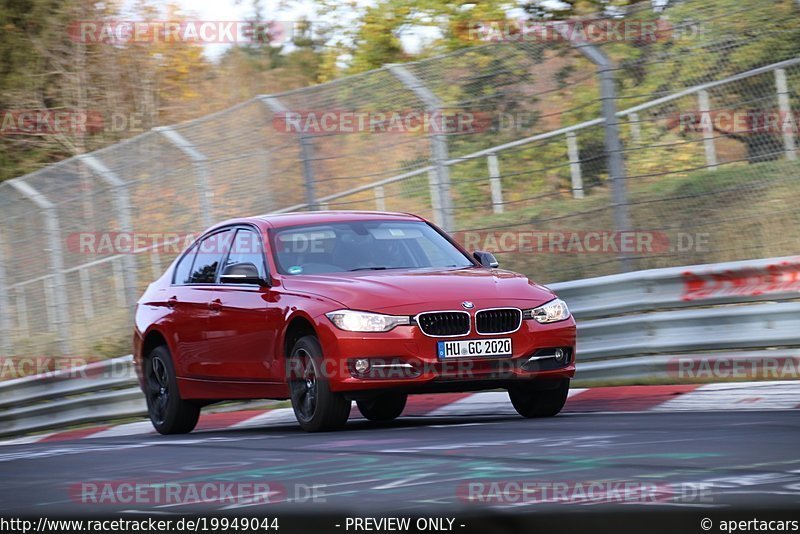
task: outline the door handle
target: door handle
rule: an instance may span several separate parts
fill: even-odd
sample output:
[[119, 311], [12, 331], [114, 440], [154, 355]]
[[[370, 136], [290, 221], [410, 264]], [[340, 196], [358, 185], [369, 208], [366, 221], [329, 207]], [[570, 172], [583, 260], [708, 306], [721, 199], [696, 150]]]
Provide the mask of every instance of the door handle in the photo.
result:
[[167, 300], [167, 306], [170, 308], [174, 308], [178, 301], [177, 297], [173, 296]]
[[208, 306], [211, 311], [220, 311], [223, 307], [222, 303], [220, 299], [215, 299], [210, 302], [209, 302]]

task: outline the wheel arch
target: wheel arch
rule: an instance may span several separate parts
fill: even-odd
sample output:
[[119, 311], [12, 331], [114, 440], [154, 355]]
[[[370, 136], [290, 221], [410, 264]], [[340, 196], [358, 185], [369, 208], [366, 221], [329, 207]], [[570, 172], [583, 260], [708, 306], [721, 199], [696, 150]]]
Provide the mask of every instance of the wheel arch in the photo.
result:
[[313, 335], [318, 337], [318, 333], [313, 320], [309, 317], [302, 313], [298, 312], [293, 315], [289, 320], [283, 336], [281, 347], [283, 351], [283, 357], [284, 361], [288, 358], [295, 343], [301, 338], [307, 335]]
[[134, 345], [134, 358], [133, 360], [134, 370], [140, 386], [144, 391], [145, 385], [144, 378], [145, 362], [151, 352], [158, 346], [166, 346], [170, 353], [172, 353], [167, 336], [161, 331], [154, 327], [152, 327], [142, 334], [137, 333]]
[[141, 339], [139, 349], [135, 354], [135, 362], [139, 368], [142, 368], [145, 360], [154, 349], [159, 346], [165, 346], [173, 359], [173, 364], [177, 365], [174, 359], [175, 355], [169, 335], [156, 325], [153, 325], [141, 335]]
[[142, 361], [158, 346], [166, 346], [169, 351], [171, 352], [167, 338], [162, 332], [157, 329], [152, 329], [146, 333], [143, 339], [141, 354]]

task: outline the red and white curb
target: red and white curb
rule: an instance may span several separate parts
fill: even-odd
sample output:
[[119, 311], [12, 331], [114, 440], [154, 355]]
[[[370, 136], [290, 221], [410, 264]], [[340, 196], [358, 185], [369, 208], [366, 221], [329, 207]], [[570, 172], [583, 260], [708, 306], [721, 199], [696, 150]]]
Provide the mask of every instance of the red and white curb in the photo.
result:
[[[773, 381], [769, 382], [746, 382], [697, 385], [664, 385], [603, 387], [586, 389], [572, 388], [563, 413], [624, 412], [675, 412], [698, 411], [800, 409], [800, 381]], [[505, 391], [488, 391], [490, 392], [411, 395], [403, 416], [420, 417], [486, 416], [516, 414]], [[246, 410], [202, 414], [195, 432], [254, 428], [297, 424], [293, 412], [290, 408], [267, 410]], [[0, 441], [0, 445], [54, 442], [151, 434], [155, 432], [148, 420], [112, 426], [108, 425], [55, 432]], [[361, 415], [354, 409], [351, 417], [357, 418]]]

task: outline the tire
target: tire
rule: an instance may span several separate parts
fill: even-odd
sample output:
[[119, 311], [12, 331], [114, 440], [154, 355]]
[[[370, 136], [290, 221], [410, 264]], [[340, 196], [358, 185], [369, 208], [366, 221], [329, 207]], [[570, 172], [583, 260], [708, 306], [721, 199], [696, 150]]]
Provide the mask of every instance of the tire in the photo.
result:
[[200, 407], [195, 403], [181, 399], [179, 394], [175, 370], [169, 350], [163, 345], [152, 350], [144, 362], [145, 392], [149, 417], [155, 429], [161, 434], [183, 434], [191, 432], [195, 427], [199, 419]]
[[512, 403], [517, 412], [524, 417], [529, 418], [537, 418], [554, 416], [560, 412], [566, 402], [569, 390], [569, 379], [563, 379], [554, 389], [534, 389], [529, 385], [518, 384], [509, 388], [509, 396]]
[[356, 401], [358, 409], [365, 418], [372, 421], [381, 422], [389, 421], [398, 417], [404, 409], [407, 401], [407, 394], [388, 394]]
[[351, 402], [342, 395], [331, 391], [328, 380], [321, 371], [323, 354], [316, 336], [304, 336], [295, 343], [289, 358], [289, 386], [293, 410], [300, 426], [308, 432], [331, 431], [341, 429], [347, 422], [351, 408]]

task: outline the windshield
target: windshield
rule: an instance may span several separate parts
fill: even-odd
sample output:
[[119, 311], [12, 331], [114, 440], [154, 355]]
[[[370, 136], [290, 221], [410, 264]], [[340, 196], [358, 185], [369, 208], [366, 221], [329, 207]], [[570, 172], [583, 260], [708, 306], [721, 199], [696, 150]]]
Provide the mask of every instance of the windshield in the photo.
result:
[[397, 269], [454, 268], [475, 266], [466, 256], [429, 225], [423, 222], [395, 221], [355, 221], [335, 223], [296, 226], [281, 229], [273, 233], [273, 249], [279, 273], [291, 275]]

